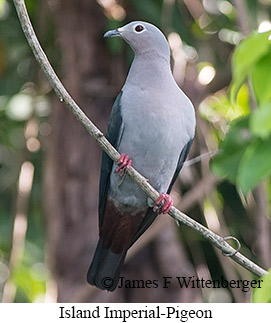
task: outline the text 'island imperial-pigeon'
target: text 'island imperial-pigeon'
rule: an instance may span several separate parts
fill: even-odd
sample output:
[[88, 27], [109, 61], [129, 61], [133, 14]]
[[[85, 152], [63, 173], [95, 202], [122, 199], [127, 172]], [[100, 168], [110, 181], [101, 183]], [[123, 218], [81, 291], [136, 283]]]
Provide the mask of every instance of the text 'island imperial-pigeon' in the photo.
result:
[[[169, 194], [176, 179], [189, 152], [195, 132], [195, 115], [192, 103], [175, 82], [170, 67], [170, 51], [168, 43], [162, 32], [152, 24], [140, 21], [136, 21], [117, 29], [106, 32], [104, 37], [121, 37], [130, 45], [134, 52], [135, 56], [125, 83], [113, 106], [106, 137], [110, 142], [122, 155], [117, 165], [103, 152], [100, 183], [99, 210], [99, 240], [87, 277], [89, 283], [101, 289], [113, 291], [117, 286], [121, 270], [127, 251], [131, 246], [145, 231], [151, 224], [158, 214], [168, 212], [172, 205], [172, 201]], [[135, 169], [148, 179], [150, 184], [161, 194], [159, 199], [155, 203], [125, 174], [125, 170], [130, 167], [132, 162]]]

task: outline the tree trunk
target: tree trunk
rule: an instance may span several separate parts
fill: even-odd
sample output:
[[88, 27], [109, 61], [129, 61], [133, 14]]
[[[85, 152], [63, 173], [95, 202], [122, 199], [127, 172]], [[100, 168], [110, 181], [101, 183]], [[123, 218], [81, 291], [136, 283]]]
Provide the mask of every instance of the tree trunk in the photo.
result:
[[[130, 258], [125, 266], [122, 276], [132, 279], [159, 280], [159, 288], [131, 289], [120, 288], [113, 293], [108, 293], [89, 286], [86, 282], [86, 273], [95, 249], [98, 238], [98, 188], [101, 154], [101, 150], [95, 142], [62, 104], [53, 98], [53, 112], [51, 118], [52, 133], [47, 146], [46, 157], [44, 194], [48, 237], [48, 261], [57, 285], [59, 302], [85, 302], [94, 301], [98, 302], [147, 301], [191, 302], [200, 291], [183, 291], [174, 283], [167, 289], [162, 288], [162, 276], [169, 276], [186, 273], [193, 276], [191, 269], [184, 252], [179, 250], [179, 243], [176, 239], [175, 226], [170, 225], [150, 244]], [[68, 90], [76, 101], [90, 118], [102, 131], [106, 131], [106, 125], [113, 102], [113, 98], [120, 89], [121, 83], [114, 87], [110, 87], [110, 81], [123, 80], [125, 75], [121, 77], [116, 73], [112, 75], [112, 70], [116, 70], [109, 58], [108, 51], [102, 36], [106, 29], [106, 21], [101, 8], [96, 1], [82, 0], [61, 0], [55, 10], [54, 15], [62, 58], [62, 73], [61, 77]]]

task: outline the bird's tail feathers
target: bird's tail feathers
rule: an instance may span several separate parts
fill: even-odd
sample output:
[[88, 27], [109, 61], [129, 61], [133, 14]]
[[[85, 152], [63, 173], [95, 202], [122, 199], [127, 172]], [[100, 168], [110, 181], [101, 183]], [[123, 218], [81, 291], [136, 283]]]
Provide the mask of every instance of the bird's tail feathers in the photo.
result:
[[108, 249], [104, 248], [102, 245], [102, 238], [100, 238], [91, 264], [87, 274], [87, 279], [88, 283], [97, 287], [104, 290], [112, 291], [116, 289], [118, 283], [119, 277], [124, 261], [127, 252], [126, 248], [122, 253], [118, 254], [114, 253]]

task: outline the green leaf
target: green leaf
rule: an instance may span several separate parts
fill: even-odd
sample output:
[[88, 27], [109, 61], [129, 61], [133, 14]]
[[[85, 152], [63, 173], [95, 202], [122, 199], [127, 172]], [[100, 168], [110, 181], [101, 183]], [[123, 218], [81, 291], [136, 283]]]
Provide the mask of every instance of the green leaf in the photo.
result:
[[269, 101], [271, 101], [271, 52], [269, 51], [268, 50], [268, 54], [259, 60], [254, 67], [252, 71], [252, 83], [254, 92], [257, 100], [259, 104], [263, 104]]
[[28, 301], [32, 303], [33, 302], [39, 297], [44, 295], [45, 293], [45, 281], [38, 279], [37, 275], [33, 275], [32, 269], [31, 269], [23, 264], [19, 265], [21, 266], [16, 267], [11, 277], [12, 282], [20, 289], [20, 292], [24, 294]]
[[261, 288], [257, 288], [253, 289], [252, 298], [252, 302], [255, 303], [271, 303], [271, 271], [269, 271], [268, 274], [264, 275], [260, 280], [262, 280], [260, 287]]
[[240, 88], [237, 94], [236, 100], [236, 104], [232, 104], [232, 110], [233, 110], [237, 111], [234, 113], [238, 113], [239, 110], [239, 115], [241, 116], [248, 115], [246, 114], [250, 113], [250, 94], [248, 85], [245, 82]]
[[233, 80], [230, 92], [231, 96], [231, 100], [234, 101], [238, 92], [240, 87], [250, 73], [253, 67], [262, 57], [266, 55], [270, 48], [270, 41], [268, 38], [271, 32], [260, 33], [254, 32], [241, 42], [233, 54], [232, 61], [232, 68]]
[[[268, 104], [266, 104], [258, 109], [252, 113], [250, 120], [250, 128], [252, 133], [256, 136], [263, 138], [263, 139], [268, 137], [271, 133], [271, 102]], [[270, 91], [271, 93], [271, 88]]]
[[271, 137], [266, 140], [257, 140], [250, 144], [247, 148], [243, 156], [238, 170], [237, 181], [238, 185], [241, 189], [245, 196], [248, 191], [256, 186], [259, 182], [262, 179], [270, 174], [271, 174]]
[[248, 124], [249, 122], [249, 117], [247, 116], [233, 122], [231, 127], [225, 138], [225, 140], [221, 142], [219, 148], [222, 151], [211, 161], [211, 169], [217, 176], [229, 179], [231, 181], [235, 183], [240, 162], [247, 147], [250, 142], [251, 137]]

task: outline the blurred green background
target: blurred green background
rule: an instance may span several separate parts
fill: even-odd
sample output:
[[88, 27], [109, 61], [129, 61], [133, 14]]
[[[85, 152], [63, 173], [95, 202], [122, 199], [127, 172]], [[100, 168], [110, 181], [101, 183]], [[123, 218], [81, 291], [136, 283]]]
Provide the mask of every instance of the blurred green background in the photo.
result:
[[[198, 119], [197, 132], [190, 156], [172, 195], [176, 206], [221, 236], [233, 235], [241, 242], [243, 254], [266, 269], [271, 268], [271, 232], [270, 219], [271, 191], [271, 50], [271, 0], [228, 1], [216, 0], [107, 0], [88, 1], [80, 0], [27, 0], [26, 4], [37, 35], [50, 61], [69, 91], [86, 112], [104, 132], [113, 101], [123, 83], [133, 56], [128, 46], [118, 39], [103, 41], [103, 33], [133, 20], [144, 20], [156, 24], [167, 36], [172, 52], [172, 67], [175, 78], [194, 103]], [[85, 284], [85, 274], [97, 240], [97, 203], [100, 151], [55, 96], [38, 66], [23, 35], [12, 1], [0, 0], [0, 298], [3, 302], [108, 301], [162, 301], [251, 302], [251, 292], [246, 293], [235, 289], [182, 291], [176, 286], [168, 291], [155, 291], [133, 290], [105, 294]], [[171, 275], [194, 275], [208, 279], [218, 279], [222, 275], [228, 279], [254, 279], [253, 275], [223, 256], [199, 235], [184, 227], [167, 229], [175, 234], [174, 240], [163, 233], [163, 228], [157, 225], [143, 246], [139, 246], [129, 257], [124, 272], [130, 279], [146, 279]], [[254, 301], [271, 301], [270, 292], [256, 297]], [[169, 243], [163, 245], [163, 238]]]

